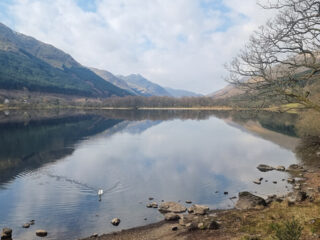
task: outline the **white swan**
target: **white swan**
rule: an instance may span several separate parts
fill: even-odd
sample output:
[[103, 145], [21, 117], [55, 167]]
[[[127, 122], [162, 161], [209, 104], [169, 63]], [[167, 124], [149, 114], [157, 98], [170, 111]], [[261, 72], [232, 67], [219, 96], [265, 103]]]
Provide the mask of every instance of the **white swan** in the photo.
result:
[[101, 198], [104, 192], [103, 189], [99, 189], [98, 191], [99, 201], [101, 201]]
[[98, 195], [101, 196], [102, 196], [104, 192], [103, 189], [99, 189], [98, 191]]

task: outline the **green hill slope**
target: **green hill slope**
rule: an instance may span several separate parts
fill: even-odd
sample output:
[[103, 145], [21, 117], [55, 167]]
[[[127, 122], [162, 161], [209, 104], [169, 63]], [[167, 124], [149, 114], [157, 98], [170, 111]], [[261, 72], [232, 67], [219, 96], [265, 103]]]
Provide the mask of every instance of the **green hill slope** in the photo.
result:
[[52, 93], [67, 94], [92, 97], [103, 97], [132, 95], [124, 89], [119, 88], [104, 80], [89, 69], [84, 67], [73, 59], [71, 56], [52, 46], [41, 42], [33, 38], [17, 33], [0, 23], [0, 88], [5, 89], [22, 89], [26, 88], [30, 91], [36, 91]]

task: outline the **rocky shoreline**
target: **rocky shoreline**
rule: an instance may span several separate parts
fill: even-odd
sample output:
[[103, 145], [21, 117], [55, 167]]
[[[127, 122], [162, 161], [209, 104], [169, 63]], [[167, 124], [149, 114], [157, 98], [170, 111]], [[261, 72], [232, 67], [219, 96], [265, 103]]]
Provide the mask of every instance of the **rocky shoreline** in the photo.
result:
[[[309, 168], [296, 164], [290, 165], [287, 169], [283, 166], [273, 167], [262, 164], [257, 167], [261, 172], [274, 171], [287, 171], [291, 176], [286, 179], [287, 183], [292, 185], [292, 191], [288, 194], [280, 195], [271, 195], [265, 198], [261, 197], [249, 192], [239, 192], [234, 209], [224, 210], [210, 210], [206, 205], [193, 204], [191, 200], [186, 200], [184, 204], [177, 202], [156, 202], [151, 196], [146, 206], [147, 208], [158, 209], [159, 212], [163, 214], [164, 220], [157, 223], [112, 233], [101, 235], [94, 233], [89, 237], [82, 240], [97, 239], [103, 240], [116, 239], [181, 239], [242, 239], [246, 240], [271, 239], [272, 233], [269, 226], [275, 223], [285, 221], [288, 219], [296, 218], [303, 224], [309, 223], [304, 228], [304, 234], [301, 239], [320, 239], [320, 218], [317, 216], [320, 211], [320, 166]], [[2, 232], [1, 239], [11, 239], [12, 233], [12, 229], [8, 228], [4, 228]], [[35, 235], [40, 237], [44, 237], [49, 233], [44, 230], [36, 230]], [[119, 218], [115, 218], [109, 223], [117, 226], [122, 222]], [[27, 228], [34, 224], [34, 219], [29, 223], [23, 224], [23, 228]], [[252, 182], [257, 184], [262, 181], [263, 177]]]
[[[226, 210], [210, 210], [207, 206], [194, 204], [187, 208], [183, 204], [175, 202], [162, 202], [158, 205], [155, 201], [146, 205], [150, 208], [157, 208], [164, 215], [164, 220], [158, 223], [107, 234], [99, 236], [96, 234], [82, 240], [97, 239], [101, 240], [128, 239], [202, 239], [243, 239], [248, 240], [267, 239], [271, 239], [272, 233], [269, 226], [275, 223], [281, 222], [295, 218], [305, 225], [301, 239], [319, 239], [320, 235], [320, 218], [317, 217], [320, 210], [320, 196], [318, 186], [320, 186], [320, 171], [319, 167], [308, 168], [296, 164], [290, 165], [287, 169], [283, 166], [273, 167], [261, 164], [257, 167], [261, 172], [272, 171], [287, 171], [292, 176], [285, 181], [292, 185], [292, 192], [281, 196], [271, 195], [266, 198], [259, 197], [249, 192], [240, 192], [234, 209]], [[189, 205], [192, 201], [186, 201]], [[318, 227], [316, 230], [312, 224]]]

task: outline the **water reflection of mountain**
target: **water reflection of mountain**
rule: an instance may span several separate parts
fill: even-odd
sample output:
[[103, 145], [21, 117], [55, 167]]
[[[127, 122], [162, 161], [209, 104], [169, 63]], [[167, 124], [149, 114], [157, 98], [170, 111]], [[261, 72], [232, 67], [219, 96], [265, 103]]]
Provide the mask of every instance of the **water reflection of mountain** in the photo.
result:
[[[104, 114], [98, 114], [92, 111], [89, 115], [87, 112], [74, 112], [70, 111], [56, 112], [45, 111], [41, 113], [37, 112], [14, 112], [8, 116], [1, 115], [0, 120], [0, 144], [1, 148], [0, 155], [0, 184], [5, 182], [24, 172], [35, 169], [42, 166], [43, 164], [55, 161], [73, 153], [75, 144], [80, 140], [94, 136], [110, 136], [116, 133], [124, 131], [129, 132], [133, 134], [140, 133], [162, 122], [161, 121], [143, 120], [136, 121], [122, 120], [127, 118], [134, 119], [133, 115], [118, 115], [111, 111]], [[153, 114], [149, 115], [147, 114], [145, 118], [154, 116]], [[142, 115], [137, 118], [143, 119]]]
[[[305, 127], [296, 128], [300, 121], [297, 115], [281, 113], [253, 112], [177, 111], [129, 111], [123, 110], [119, 111], [90, 111], [56, 110], [54, 111], [32, 111], [26, 112], [14, 111], [0, 114], [0, 184], [6, 182], [22, 172], [35, 169], [42, 166], [43, 164], [55, 161], [73, 153], [75, 144], [82, 139], [95, 136], [110, 136], [118, 132], [140, 133], [160, 123], [164, 120], [183, 119], [191, 119], [198, 120], [207, 119], [213, 115], [224, 120], [234, 127], [240, 128], [245, 131], [250, 132], [262, 138], [277, 144], [282, 147], [297, 152], [297, 156], [303, 160], [308, 161], [306, 156], [313, 156], [312, 163], [320, 153], [318, 141], [314, 141], [315, 138], [302, 138], [307, 140], [301, 140], [298, 138], [297, 129], [307, 131]], [[309, 126], [312, 124], [304, 124]], [[310, 153], [311, 149], [314, 153]]]
[[24, 171], [36, 169], [46, 163], [54, 161], [72, 153], [74, 149], [74, 144], [78, 141], [82, 139], [96, 134], [112, 127], [121, 122], [121, 120], [111, 119], [106, 119], [102, 117], [93, 115], [81, 115], [77, 116], [71, 116], [63, 118], [54, 118], [36, 121], [31, 121], [26, 125], [22, 122], [9, 122], [0, 124], [0, 145], [2, 150], [0, 152], [0, 183], [4, 183]]

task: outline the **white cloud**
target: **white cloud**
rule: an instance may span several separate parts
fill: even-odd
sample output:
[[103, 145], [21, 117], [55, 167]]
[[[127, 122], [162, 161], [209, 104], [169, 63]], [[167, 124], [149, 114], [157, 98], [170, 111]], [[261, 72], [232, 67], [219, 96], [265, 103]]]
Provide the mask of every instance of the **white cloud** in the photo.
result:
[[70, 54], [83, 65], [96, 67], [108, 70], [116, 74], [140, 73], [153, 81], [162, 85], [196, 91], [203, 93], [209, 93], [222, 87], [226, 84], [222, 78], [225, 73], [223, 64], [231, 59], [256, 27], [266, 20], [265, 12], [257, 6], [255, 0], [240, 1], [236, 0], [142, 0], [95, 0], [96, 6], [96, 11], [87, 11], [79, 6], [79, 0], [17, 0], [11, 3], [7, 14], [12, 19], [4, 21], [16, 30], [45, 42], [52, 44]]

